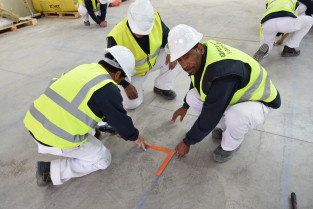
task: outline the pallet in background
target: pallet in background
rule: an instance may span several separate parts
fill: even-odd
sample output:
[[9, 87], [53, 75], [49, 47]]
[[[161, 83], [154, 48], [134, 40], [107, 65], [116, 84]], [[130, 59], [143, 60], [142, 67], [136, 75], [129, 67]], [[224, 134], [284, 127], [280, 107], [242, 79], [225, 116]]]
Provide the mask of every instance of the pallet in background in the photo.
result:
[[67, 18], [79, 18], [80, 16], [78, 12], [43, 12], [44, 16], [49, 17]]
[[15, 32], [19, 30], [19, 29], [26, 28], [32, 26], [37, 25], [37, 19], [33, 19], [25, 21], [24, 21], [14, 24], [13, 25], [2, 28], [0, 28], [0, 36], [4, 35], [11, 32]]

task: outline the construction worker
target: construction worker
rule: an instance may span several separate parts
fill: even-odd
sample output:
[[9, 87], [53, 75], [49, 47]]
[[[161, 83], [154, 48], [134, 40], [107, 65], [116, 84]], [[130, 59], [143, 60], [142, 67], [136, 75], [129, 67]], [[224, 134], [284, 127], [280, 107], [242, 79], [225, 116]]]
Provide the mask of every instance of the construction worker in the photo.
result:
[[[105, 21], [107, 10], [108, 4], [108, 0], [78, 0], [78, 11], [81, 16], [82, 16], [84, 23], [85, 26], [90, 26], [89, 18], [88, 14], [98, 25], [99, 23], [100, 27], [106, 27], [107, 25], [107, 21]], [[100, 15], [96, 15], [94, 11], [95, 10], [97, 9], [100, 8]]]
[[263, 124], [273, 110], [279, 108], [281, 103], [279, 94], [269, 77], [266, 70], [256, 61], [251, 57], [244, 53], [236, 49], [219, 42], [211, 40], [203, 43], [199, 43], [203, 35], [191, 27], [182, 24], [171, 29], [168, 38], [168, 44], [171, 57], [171, 61], [177, 60], [181, 66], [191, 77], [191, 82], [190, 89], [187, 94], [183, 106], [174, 112], [172, 119], [174, 122], [180, 115], [180, 121], [183, 120], [190, 106], [200, 115], [183, 140], [176, 147], [176, 152], [180, 158], [189, 152], [190, 146], [202, 141], [213, 129], [212, 136], [221, 140], [221, 144], [217, 147], [213, 153], [214, 160], [221, 163], [230, 159], [243, 141], [246, 133], [260, 124]]
[[34, 101], [26, 115], [24, 121], [26, 127], [37, 143], [39, 153], [50, 154], [66, 157], [68, 159], [60, 159], [49, 162], [37, 162], [37, 169], [36, 176], [38, 186], [45, 186], [50, 184], [59, 185], [74, 177], [78, 177], [83, 176], [100, 169], [106, 169], [109, 165], [111, 161], [111, 155], [109, 150], [97, 139], [93, 135], [89, 133], [96, 125], [100, 120], [105, 118], [118, 132], [124, 140], [135, 142], [140, 148], [145, 150], [144, 139], [133, 125], [132, 119], [128, 116], [122, 105], [122, 99], [117, 84], [125, 77], [131, 78], [131, 76], [134, 72], [134, 57], [130, 51], [125, 47], [121, 46], [116, 46], [109, 49], [105, 49], [105, 54], [104, 59], [96, 63], [81, 65], [68, 72], [52, 83], [40, 97]]
[[[313, 12], [313, 0], [298, 0], [299, 5], [296, 10], [297, 14], [300, 15], [305, 15], [312, 16]], [[282, 35], [275, 43], [274, 45], [281, 45], [285, 39], [289, 34], [287, 33], [285, 34], [280, 34], [278, 35]]]
[[171, 100], [176, 97], [176, 93], [172, 90], [173, 84], [177, 69], [176, 62], [169, 62], [170, 55], [165, 52], [164, 47], [167, 43], [167, 38], [169, 30], [167, 26], [163, 22], [157, 12], [154, 12], [153, 8], [149, 0], [137, 0], [128, 7], [128, 16], [114, 27], [107, 37], [107, 48], [111, 47], [115, 45], [121, 45], [130, 49], [135, 56], [136, 66], [136, 74], [132, 78], [131, 84], [125, 80], [121, 82], [119, 87], [123, 98], [123, 104], [126, 109], [135, 109], [143, 102], [143, 91], [142, 86], [148, 75], [152, 72], [158, 69], [160, 70], [159, 76], [155, 79], [154, 86], [154, 92], [161, 95], [166, 99]]
[[261, 40], [260, 47], [253, 57], [258, 61], [260, 61], [269, 54], [273, 47], [277, 33], [293, 33], [293, 35], [284, 47], [283, 51], [281, 52], [281, 56], [286, 57], [291, 57], [300, 55], [300, 50], [296, 49], [299, 45], [304, 36], [305, 36], [312, 26], [313, 22], [313, 18], [308, 16], [297, 16], [296, 8], [297, 6], [297, 0], [270, 0], [267, 4], [266, 11], [261, 20], [261, 27], [260, 34]]

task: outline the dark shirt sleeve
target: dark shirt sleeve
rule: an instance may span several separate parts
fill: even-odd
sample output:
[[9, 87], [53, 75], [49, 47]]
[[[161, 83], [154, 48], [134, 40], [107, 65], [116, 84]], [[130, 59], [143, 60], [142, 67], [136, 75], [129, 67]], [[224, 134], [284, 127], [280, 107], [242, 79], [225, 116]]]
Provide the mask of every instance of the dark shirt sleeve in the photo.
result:
[[123, 139], [133, 141], [137, 140], [139, 133], [139, 131], [135, 128], [131, 118], [127, 114], [126, 110], [122, 107], [122, 97], [119, 90], [113, 83], [109, 83], [95, 92], [94, 93], [91, 98], [88, 102], [88, 105], [93, 112], [99, 117], [105, 116], [105, 120], [107, 121], [110, 126], [112, 126]]
[[201, 113], [191, 129], [186, 135], [186, 136], [183, 140], [186, 145], [190, 145], [195, 144], [203, 140], [216, 126], [222, 117], [224, 112], [231, 100], [234, 94], [240, 85], [241, 81], [239, 79], [235, 79], [230, 77], [231, 78], [226, 78], [218, 80], [213, 82], [211, 87], [203, 104], [203, 107]]
[[163, 32], [162, 44], [161, 47], [164, 48], [168, 41], [168, 34], [170, 30], [169, 29], [164, 23], [161, 19], [162, 30]]
[[117, 44], [114, 38], [110, 36], [110, 37], [107, 38], [107, 48], [109, 48], [117, 45]]
[[123, 80], [118, 84], [120, 85], [125, 89], [130, 83], [124, 79], [125, 80]]
[[106, 4], [100, 4], [100, 10], [101, 12], [100, 21], [105, 21], [106, 18], [107, 8], [108, 5]]

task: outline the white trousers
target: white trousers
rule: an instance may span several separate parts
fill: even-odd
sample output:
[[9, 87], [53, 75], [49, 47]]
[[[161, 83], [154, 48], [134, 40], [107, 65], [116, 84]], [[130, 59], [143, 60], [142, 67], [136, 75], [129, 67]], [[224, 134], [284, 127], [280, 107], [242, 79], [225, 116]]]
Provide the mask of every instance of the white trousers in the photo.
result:
[[150, 73], [155, 71], [159, 69], [160, 73], [158, 77], [156, 78], [154, 82], [154, 86], [160, 89], [164, 90], [168, 90], [172, 89], [174, 81], [174, 79], [176, 75], [179, 64], [178, 62], [174, 69], [170, 70], [169, 69], [169, 65], [165, 63], [167, 54], [164, 49], [161, 49], [159, 54], [156, 60], [156, 62], [153, 68], [146, 73], [146, 75], [142, 76], [135, 76], [131, 77], [131, 83], [136, 89], [138, 94], [138, 98], [131, 100], [128, 97], [123, 87], [119, 85], [120, 90], [123, 98], [123, 105], [125, 109], [134, 109], [136, 108], [142, 103], [143, 99], [143, 90], [142, 86], [144, 82], [147, 78]]
[[272, 50], [274, 42], [275, 42], [276, 35], [278, 32], [285, 33], [294, 33], [289, 35], [291, 35], [289, 41], [285, 43], [288, 47], [293, 48], [299, 47], [300, 43], [303, 38], [308, 32], [312, 26], [313, 24], [313, 18], [309, 16], [298, 16], [297, 18], [287, 17], [283, 17], [271, 19], [262, 24], [262, 28], [263, 32], [261, 37], [261, 41], [260, 45], [264, 44], [265, 43], [269, 46], [269, 50], [268, 53]]
[[40, 144], [36, 141], [38, 145], [38, 152], [44, 154], [49, 154], [56, 155], [64, 157], [68, 157], [68, 159], [60, 159], [51, 161], [50, 170], [50, 174], [53, 185], [58, 185], [62, 184], [70, 179], [74, 177], [80, 177], [101, 169], [104, 170], [110, 165], [111, 161], [111, 154], [109, 150], [97, 139], [92, 135], [89, 134], [87, 140], [79, 146], [77, 147], [66, 149], [62, 149], [54, 147], [48, 147]]
[[[273, 109], [273, 108], [268, 107], [260, 102], [252, 101], [249, 101], [240, 103], [234, 105], [228, 106], [219, 122], [216, 127], [223, 130], [221, 145], [223, 150], [230, 151], [235, 150], [243, 142], [245, 134], [251, 129], [255, 128], [258, 125], [264, 123], [269, 116]], [[187, 94], [186, 100], [190, 107], [194, 109], [200, 115], [203, 106], [203, 102], [197, 90], [193, 88]]]
[[79, 3], [78, 10], [78, 11], [80, 15], [83, 19], [84, 23], [85, 22], [89, 21], [89, 18], [88, 11], [84, 5], [80, 5]]
[[[89, 20], [89, 16], [88, 11], [84, 5], [80, 5], [79, 3], [78, 10], [78, 11], [81, 16], [82, 17], [84, 22], [90, 21]], [[101, 12], [98, 8], [95, 10], [99, 13], [97, 14], [95, 15], [101, 15]]]

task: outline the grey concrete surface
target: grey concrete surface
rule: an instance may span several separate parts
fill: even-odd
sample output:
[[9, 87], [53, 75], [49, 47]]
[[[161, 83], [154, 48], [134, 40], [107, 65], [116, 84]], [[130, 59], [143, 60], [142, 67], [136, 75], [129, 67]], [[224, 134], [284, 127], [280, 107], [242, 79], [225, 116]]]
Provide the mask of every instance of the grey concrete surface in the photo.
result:
[[[107, 9], [108, 28], [101, 28], [91, 21], [91, 27], [84, 27], [82, 19], [40, 18], [37, 25], [0, 37], [0, 134], [1, 138], [0, 155], [0, 209], [33, 209], [40, 208], [55, 209], [68, 208], [121, 209], [125, 208], [170, 209], [236, 209], [291, 208], [289, 200], [290, 192], [296, 192], [298, 200], [298, 209], [313, 209], [313, 173], [312, 104], [313, 100], [312, 87], [313, 70], [312, 66], [313, 42], [312, 29], [300, 45], [301, 55], [296, 58], [284, 58], [279, 56], [283, 46], [274, 47], [269, 57], [260, 62], [266, 69], [281, 94], [282, 105], [264, 124], [249, 132], [241, 147], [231, 160], [223, 164], [214, 163], [211, 152], [219, 145], [209, 135], [201, 142], [191, 147], [189, 154], [180, 160], [174, 157], [160, 177], [154, 175], [167, 155], [149, 148], [146, 153], [138, 150], [134, 144], [107, 134], [102, 134], [101, 139], [104, 144], [112, 153], [112, 163], [107, 170], [98, 171], [84, 177], [73, 179], [60, 186], [52, 186], [45, 188], [37, 187], [35, 177], [36, 161], [58, 159], [56, 156], [38, 154], [36, 145], [23, 125], [23, 119], [32, 102], [43, 92], [51, 79], [81, 64], [96, 62], [102, 58], [106, 42], [105, 38], [114, 25], [125, 17], [131, 0], [122, 3], [119, 7]], [[213, 39], [233, 46], [251, 55], [257, 50], [259, 37], [259, 21], [265, 9], [265, 0], [246, 1], [210, 0], [187, 1], [183, 0], [151, 0], [155, 10], [159, 12], [163, 21], [170, 27], [183, 23], [191, 25], [204, 34], [203, 41]], [[178, 96], [174, 101], [166, 101], [153, 93], [153, 79], [158, 75], [154, 72], [144, 84], [144, 103], [137, 109], [129, 112], [133, 119], [135, 125], [146, 140], [153, 144], [173, 150], [193, 124], [198, 116], [190, 109], [183, 122], [170, 122], [173, 112], [182, 105], [183, 98], [189, 87], [189, 79], [186, 73], [180, 70], [177, 75], [174, 88]]]

